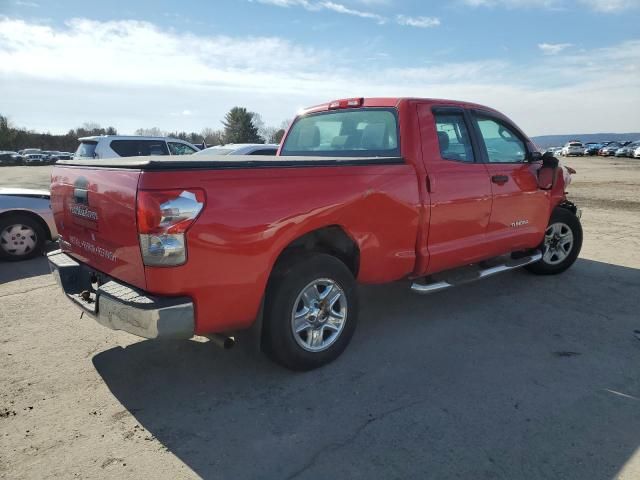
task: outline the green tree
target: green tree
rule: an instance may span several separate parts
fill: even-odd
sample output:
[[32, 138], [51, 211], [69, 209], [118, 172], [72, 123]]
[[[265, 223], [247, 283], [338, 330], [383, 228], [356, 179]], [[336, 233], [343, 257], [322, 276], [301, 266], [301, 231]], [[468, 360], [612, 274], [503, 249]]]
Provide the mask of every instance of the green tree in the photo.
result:
[[264, 143], [264, 140], [259, 136], [257, 128], [253, 122], [254, 115], [245, 108], [241, 107], [234, 107], [227, 113], [223, 122], [224, 128], [224, 139], [225, 143]]
[[224, 144], [224, 132], [207, 127], [202, 130], [200, 134], [203, 139], [208, 146], [220, 145]]

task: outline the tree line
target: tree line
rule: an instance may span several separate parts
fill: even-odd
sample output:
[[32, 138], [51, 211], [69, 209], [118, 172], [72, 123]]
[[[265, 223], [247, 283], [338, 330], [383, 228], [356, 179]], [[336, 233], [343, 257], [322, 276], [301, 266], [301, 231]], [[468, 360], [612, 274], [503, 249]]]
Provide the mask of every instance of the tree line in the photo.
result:
[[[157, 136], [178, 138], [197, 145], [205, 144], [209, 146], [233, 143], [280, 143], [289, 121], [284, 121], [279, 128], [266, 126], [259, 113], [249, 111], [243, 107], [234, 107], [225, 116], [222, 129], [204, 128], [199, 132], [176, 131], [168, 132], [155, 127], [137, 129], [134, 135], [149, 136]], [[101, 135], [117, 135], [118, 131], [112, 126], [105, 128], [94, 122], [87, 122], [77, 128], [69, 130], [66, 134], [60, 135], [37, 132], [14, 126], [6, 116], [0, 115], [0, 150], [6, 150], [15, 151], [26, 148], [40, 148], [44, 150], [63, 151], [75, 151], [78, 145], [78, 139], [82, 137]]]

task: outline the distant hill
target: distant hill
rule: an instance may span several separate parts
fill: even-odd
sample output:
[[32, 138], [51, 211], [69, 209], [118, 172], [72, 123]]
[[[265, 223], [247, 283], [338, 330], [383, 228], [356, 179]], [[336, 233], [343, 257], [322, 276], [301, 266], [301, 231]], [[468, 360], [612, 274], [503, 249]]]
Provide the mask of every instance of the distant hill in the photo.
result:
[[572, 140], [577, 140], [584, 143], [591, 142], [595, 142], [614, 141], [618, 142], [625, 141], [633, 141], [640, 140], [640, 133], [626, 133], [622, 134], [618, 133], [598, 133], [594, 134], [581, 134], [559, 135], [548, 135], [532, 137], [532, 139], [539, 148], [545, 148], [553, 146], [562, 146]]

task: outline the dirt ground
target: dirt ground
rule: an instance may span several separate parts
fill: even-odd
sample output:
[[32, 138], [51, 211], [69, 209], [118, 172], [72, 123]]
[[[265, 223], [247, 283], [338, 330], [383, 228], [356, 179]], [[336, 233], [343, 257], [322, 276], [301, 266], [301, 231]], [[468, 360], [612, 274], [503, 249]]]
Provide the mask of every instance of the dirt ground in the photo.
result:
[[[193, 341], [157, 343], [110, 331], [79, 315], [54, 284], [43, 258], [17, 264], [0, 264], [0, 479], [97, 478], [404, 478], [543, 479], [640, 478], [640, 338], [633, 334], [640, 326], [640, 160], [589, 157], [564, 160], [579, 171], [568, 191], [583, 209], [584, 245], [579, 261], [560, 277], [538, 277], [519, 271], [425, 297], [410, 294], [406, 283], [362, 288], [361, 320], [351, 345], [338, 361], [313, 373], [293, 374], [242, 348], [226, 351]], [[47, 186], [49, 167], [0, 167], [0, 185]]]

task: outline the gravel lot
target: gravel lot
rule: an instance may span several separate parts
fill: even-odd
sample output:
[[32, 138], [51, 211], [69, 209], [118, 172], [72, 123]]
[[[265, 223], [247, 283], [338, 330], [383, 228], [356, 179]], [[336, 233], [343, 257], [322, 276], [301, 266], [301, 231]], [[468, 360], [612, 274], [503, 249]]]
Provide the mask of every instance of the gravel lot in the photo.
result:
[[[559, 277], [541, 278], [519, 271], [425, 297], [411, 295], [405, 283], [362, 288], [361, 324], [345, 354], [330, 366], [307, 374], [292, 374], [241, 348], [226, 352], [196, 341], [157, 343], [108, 330], [83, 317], [62, 296], [48, 273], [44, 258], [18, 264], [0, 264], [0, 478], [335, 478], [384, 478], [563, 479], [640, 478], [640, 340], [633, 333], [640, 325], [640, 160], [579, 158], [564, 161], [579, 171], [569, 191], [584, 209], [585, 241], [581, 257], [573, 268]], [[8, 167], [0, 169], [1, 185], [47, 186], [49, 167]]]

